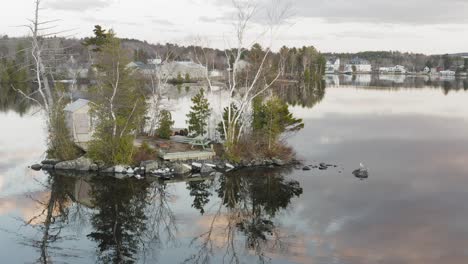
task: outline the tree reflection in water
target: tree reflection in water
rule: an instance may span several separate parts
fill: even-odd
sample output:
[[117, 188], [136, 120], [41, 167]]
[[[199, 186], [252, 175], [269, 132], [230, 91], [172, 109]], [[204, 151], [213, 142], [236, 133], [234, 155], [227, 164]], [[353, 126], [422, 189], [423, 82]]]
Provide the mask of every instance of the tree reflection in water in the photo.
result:
[[140, 260], [147, 262], [154, 263], [157, 256], [157, 250], [163, 245], [169, 245], [176, 240], [176, 227], [175, 216], [169, 206], [171, 195], [166, 185], [156, 182], [141, 181], [129, 178], [120, 180], [112, 177], [105, 177], [88, 174], [84, 175], [55, 171], [50, 173], [47, 181], [44, 185], [46, 193], [51, 195], [43, 195], [38, 199], [30, 197], [41, 208], [40, 212], [27, 220], [25, 224], [39, 230], [41, 234], [40, 239], [21, 236], [21, 243], [36, 248], [40, 251], [38, 263], [51, 263], [62, 259], [79, 258], [82, 252], [75, 248], [66, 248], [56, 245], [66, 241], [75, 240], [83, 227], [90, 223], [93, 230], [86, 236], [98, 244], [97, 253], [99, 263], [134, 263]]
[[[287, 250], [287, 243], [283, 242], [284, 238], [279, 227], [275, 223], [275, 216], [282, 210], [288, 208], [292, 198], [300, 196], [303, 191], [298, 182], [283, 177], [290, 170], [263, 169], [261, 170], [245, 170], [228, 174], [217, 179], [216, 193], [221, 200], [215, 212], [211, 217], [208, 230], [192, 240], [192, 246], [197, 247], [197, 253], [186, 259], [184, 263], [209, 263], [213, 255], [215, 246], [224, 250], [222, 258], [223, 263], [240, 263], [239, 251], [241, 248], [256, 255], [260, 263], [268, 260], [266, 252], [282, 251]], [[240, 246], [242, 239], [244, 245]]]
[[149, 185], [146, 181], [133, 181], [130, 179], [119, 180], [111, 177], [94, 177], [92, 180], [92, 201], [97, 212], [91, 216], [91, 221], [94, 231], [87, 236], [98, 243], [99, 254], [99, 261], [103, 263], [134, 263], [136, 259], [135, 255], [138, 253], [139, 241], [142, 233], [146, 231], [146, 222], [147, 218], [145, 214], [144, 209], [147, 204], [146, 196]]
[[274, 89], [274, 93], [282, 99], [287, 103], [293, 106], [299, 106], [308, 108], [312, 108], [316, 105], [322, 101], [325, 96], [326, 89], [326, 85], [324, 80], [316, 80], [306, 85], [295, 83], [278, 83]]
[[92, 191], [93, 203], [97, 212], [92, 216], [91, 221], [94, 231], [87, 235], [98, 243], [99, 253], [99, 261], [103, 263], [134, 263], [138, 260], [145, 262], [147, 258], [152, 259], [152, 263], [156, 261], [158, 249], [175, 241], [176, 227], [175, 217], [169, 205], [171, 196], [167, 189], [167, 185], [156, 182], [141, 181], [130, 178], [120, 180], [110, 177], [93, 177], [92, 182]]
[[38, 249], [40, 253], [39, 259], [36, 262], [43, 263], [53, 263], [53, 257], [78, 258], [79, 255], [76, 249], [65, 248], [57, 245], [59, 243], [72, 238], [62, 234], [63, 228], [70, 224], [71, 221], [78, 221], [83, 218], [83, 212], [80, 206], [70, 207], [74, 200], [72, 195], [76, 179], [65, 177], [54, 172], [51, 172], [46, 183], [44, 185], [49, 193], [41, 198], [37, 199], [31, 196], [30, 198], [34, 200], [40, 208], [39, 213], [33, 216], [25, 222], [26, 225], [39, 230], [41, 235], [39, 239], [29, 239], [25, 238], [24, 244], [31, 246]]

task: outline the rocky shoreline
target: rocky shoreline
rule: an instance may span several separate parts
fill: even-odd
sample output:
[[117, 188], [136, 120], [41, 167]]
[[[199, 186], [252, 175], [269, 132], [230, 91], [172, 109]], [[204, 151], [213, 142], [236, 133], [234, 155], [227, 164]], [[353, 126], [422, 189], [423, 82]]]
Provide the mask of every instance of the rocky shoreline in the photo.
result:
[[83, 156], [75, 160], [63, 161], [51, 159], [44, 160], [39, 164], [30, 165], [30, 168], [34, 170], [57, 171], [82, 172], [96, 172], [100, 174], [106, 174], [122, 176], [132, 176], [137, 178], [150, 177], [157, 177], [163, 179], [170, 179], [175, 176], [193, 174], [211, 175], [212, 174], [223, 173], [244, 168], [268, 167], [271, 168], [297, 165], [298, 166], [302, 163], [295, 159], [286, 161], [277, 158], [267, 159], [258, 159], [250, 161], [245, 161], [238, 163], [232, 163], [228, 161], [219, 159], [213, 160], [168, 161], [158, 160], [153, 160], [143, 161], [137, 166], [121, 165], [107, 166], [101, 162], [92, 160]]

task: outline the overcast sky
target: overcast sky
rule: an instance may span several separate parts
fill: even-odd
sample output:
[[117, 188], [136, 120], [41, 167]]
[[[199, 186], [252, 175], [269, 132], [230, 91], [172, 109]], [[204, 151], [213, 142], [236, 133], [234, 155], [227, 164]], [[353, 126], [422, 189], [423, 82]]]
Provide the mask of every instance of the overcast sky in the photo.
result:
[[[294, 46], [313, 45], [323, 52], [352, 52], [370, 50], [394, 50], [418, 52], [431, 54], [468, 52], [468, 0], [290, 0], [292, 6], [288, 20], [280, 32], [275, 43], [276, 47], [283, 45]], [[233, 35], [232, 27], [233, 10], [230, 0], [51, 0], [42, 0], [44, 9], [42, 14], [43, 20], [60, 19], [59, 29], [73, 29], [73, 36], [82, 37], [90, 35], [95, 24], [99, 24], [107, 28], [112, 27], [120, 37], [136, 38], [153, 43], [177, 42], [183, 44], [193, 44], [195, 37], [200, 37], [213, 47], [224, 48], [229, 45], [229, 37]], [[7, 34], [11, 36], [27, 35], [27, 29], [16, 26], [26, 23], [33, 14], [33, 0], [1, 0], [9, 3], [2, 6], [2, 14], [0, 18], [0, 34]], [[251, 26], [251, 38], [261, 31], [262, 18], [254, 20], [259, 24]], [[261, 13], [262, 7], [269, 6], [262, 0], [258, 0]]]

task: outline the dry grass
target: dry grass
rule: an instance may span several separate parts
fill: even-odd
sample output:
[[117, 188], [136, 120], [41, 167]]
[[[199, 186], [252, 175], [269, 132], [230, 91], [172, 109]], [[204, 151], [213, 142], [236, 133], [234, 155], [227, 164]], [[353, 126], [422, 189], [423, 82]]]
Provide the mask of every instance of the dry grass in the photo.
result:
[[257, 159], [266, 159], [277, 158], [286, 161], [290, 161], [295, 158], [295, 153], [293, 149], [284, 142], [280, 141], [270, 145], [266, 141], [263, 137], [259, 136], [247, 136], [243, 138], [233, 147], [231, 149], [227, 155], [228, 159], [238, 162], [241, 161], [249, 161]]

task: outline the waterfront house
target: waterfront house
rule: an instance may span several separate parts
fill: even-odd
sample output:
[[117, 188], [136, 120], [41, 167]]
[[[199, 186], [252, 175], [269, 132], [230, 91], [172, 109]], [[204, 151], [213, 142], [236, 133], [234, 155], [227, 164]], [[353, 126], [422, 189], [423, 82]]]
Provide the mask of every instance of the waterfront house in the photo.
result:
[[340, 65], [340, 59], [338, 58], [330, 58], [332, 59], [328, 59], [326, 63], [326, 69], [325, 73], [328, 74], [333, 74], [339, 71]]
[[180, 76], [184, 79], [187, 74], [191, 79], [203, 79], [207, 76], [207, 71], [206, 67], [200, 64], [196, 63], [192, 61], [174, 61], [172, 62], [165, 63], [160, 66], [162, 68], [158, 72], [164, 77], [172, 78], [174, 79]]
[[73, 140], [77, 145], [86, 150], [87, 145], [92, 138], [93, 131], [92, 119], [90, 113], [90, 101], [83, 99], [79, 99], [69, 104], [64, 108], [65, 116], [65, 121], [68, 129]]
[[451, 70], [445, 70], [441, 71], [438, 73], [442, 76], [455, 76], [456, 74], [456, 72]]
[[145, 75], [150, 75], [154, 74], [156, 69], [157, 65], [152, 63], [145, 64], [145, 63], [138, 61], [134, 61], [136, 62], [130, 62], [130, 63], [126, 65], [126, 67], [132, 69], [141, 73]]
[[372, 65], [366, 60], [365, 60], [358, 58], [353, 58], [349, 63], [345, 65], [344, 72], [344, 73], [348, 74], [355, 73], [371, 73], [372, 71]]
[[379, 73], [386, 74], [406, 74], [407, 71], [405, 67], [400, 65], [395, 65], [397, 66], [389, 67], [380, 67], [379, 69]]

